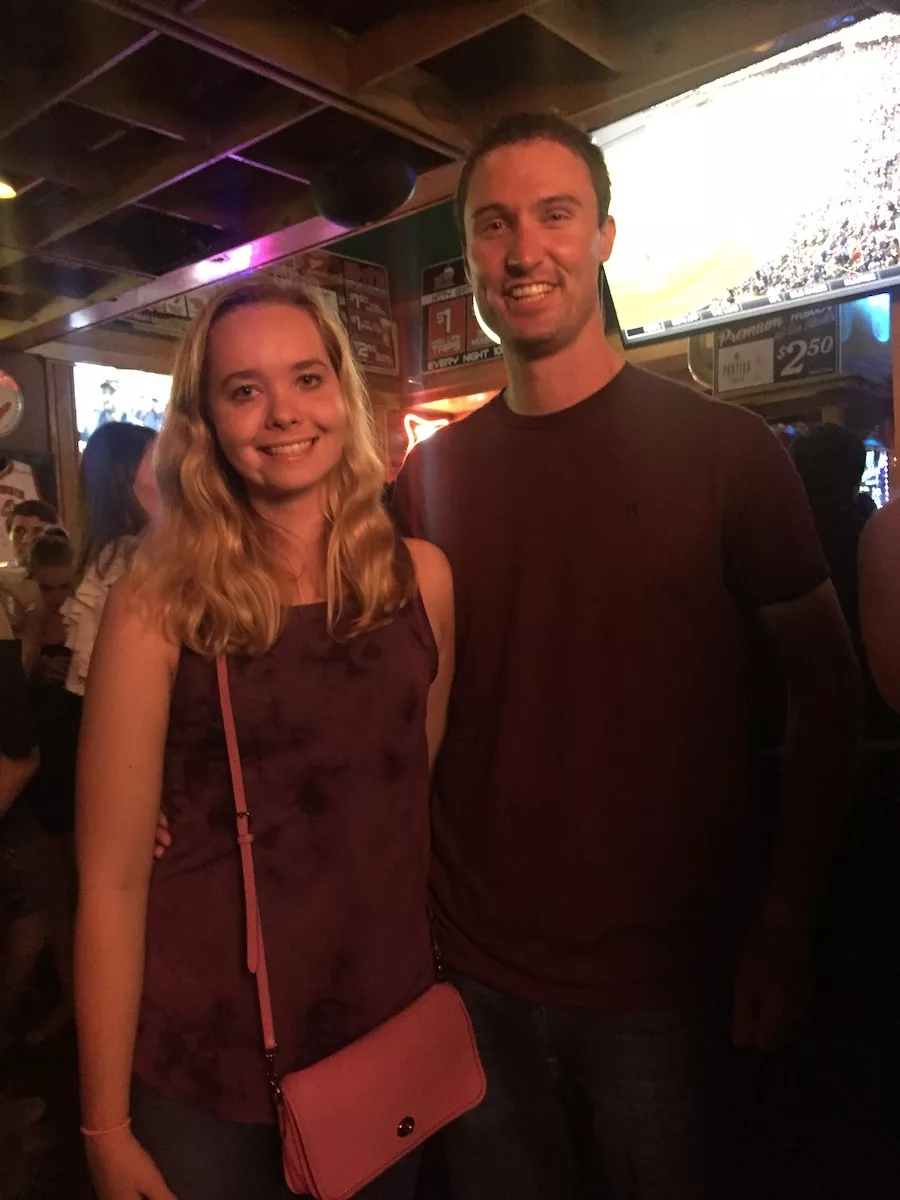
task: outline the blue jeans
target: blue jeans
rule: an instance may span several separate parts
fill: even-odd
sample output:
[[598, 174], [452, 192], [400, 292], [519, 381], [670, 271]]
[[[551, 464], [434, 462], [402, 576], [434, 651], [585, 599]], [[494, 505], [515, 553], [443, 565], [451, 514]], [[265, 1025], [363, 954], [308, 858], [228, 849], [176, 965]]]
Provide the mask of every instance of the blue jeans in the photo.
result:
[[[280, 1137], [276, 1126], [233, 1123], [167, 1099], [134, 1077], [132, 1084], [133, 1131], [151, 1156], [178, 1200], [292, 1200], [282, 1173]], [[421, 1151], [412, 1152], [357, 1194], [359, 1200], [415, 1200]]]
[[437, 1135], [426, 1146], [422, 1193], [429, 1200], [729, 1200], [724, 1180], [730, 1051], [730, 1004], [717, 1003], [687, 1011], [624, 1015], [537, 1005], [498, 993], [466, 977], [448, 973], [448, 978], [459, 988], [471, 1015], [487, 1078], [487, 1095], [481, 1106]]

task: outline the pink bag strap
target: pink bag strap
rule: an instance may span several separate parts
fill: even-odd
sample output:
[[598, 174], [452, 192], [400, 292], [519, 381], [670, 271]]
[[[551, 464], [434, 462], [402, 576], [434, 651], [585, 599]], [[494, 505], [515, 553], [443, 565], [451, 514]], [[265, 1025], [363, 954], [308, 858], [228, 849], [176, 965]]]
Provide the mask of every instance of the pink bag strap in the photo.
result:
[[252, 845], [254, 839], [250, 829], [250, 816], [247, 804], [229, 684], [227, 660], [223, 654], [216, 658], [217, 679], [236, 814], [237, 838], [241, 861], [246, 919], [247, 967], [255, 975], [265, 1051], [271, 1083], [277, 1088], [274, 1063], [277, 1050], [262, 926], [257, 894]]

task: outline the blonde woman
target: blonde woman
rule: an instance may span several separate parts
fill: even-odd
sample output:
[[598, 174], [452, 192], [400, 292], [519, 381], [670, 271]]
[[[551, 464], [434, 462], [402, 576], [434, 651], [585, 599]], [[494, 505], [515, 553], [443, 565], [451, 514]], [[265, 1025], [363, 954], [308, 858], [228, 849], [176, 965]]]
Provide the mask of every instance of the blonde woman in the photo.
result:
[[[317, 296], [251, 281], [222, 292], [200, 316], [180, 350], [157, 465], [164, 510], [136, 554], [131, 574], [113, 589], [92, 663], [81, 742], [77, 839], [81, 883], [75, 960], [84, 1125], [89, 1162], [100, 1200], [266, 1200], [284, 1195], [274, 1109], [266, 1079], [254, 980], [245, 967], [241, 876], [214, 657], [225, 651], [243, 763], [282, 1072], [299, 1068], [336, 1051], [399, 1012], [434, 981], [426, 908], [429, 762], [441, 735], [452, 666], [452, 584], [445, 558], [427, 543], [398, 540], [379, 501], [384, 478], [365, 390], [342, 328]], [[412, 1155], [365, 1190], [366, 1197], [412, 1200], [418, 1163]], [[151, 873], [155, 825], [161, 802], [172, 826], [173, 846]]]

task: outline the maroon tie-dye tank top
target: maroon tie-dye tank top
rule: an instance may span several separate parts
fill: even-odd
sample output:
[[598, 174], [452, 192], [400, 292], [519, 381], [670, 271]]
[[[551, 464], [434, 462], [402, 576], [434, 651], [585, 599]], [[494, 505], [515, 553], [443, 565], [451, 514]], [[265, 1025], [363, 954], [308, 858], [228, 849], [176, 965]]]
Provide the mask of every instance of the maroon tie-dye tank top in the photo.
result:
[[[427, 693], [437, 667], [437, 650], [421, 600], [414, 601], [389, 625], [338, 643], [327, 632], [324, 604], [294, 608], [276, 645], [266, 655], [231, 659], [230, 679], [248, 803], [279, 1053], [278, 1073], [298, 1069], [331, 1054], [403, 1009], [434, 980], [426, 907], [429, 777], [425, 725]], [[233, 801], [213, 662], [183, 650], [175, 680], [164, 764], [163, 805], [171, 824], [173, 846], [153, 870], [148, 907], [144, 987], [135, 1058], [136, 1075], [165, 1096], [234, 1121], [269, 1122], [275, 1118], [266, 1080], [255, 984], [246, 967], [243, 899]]]

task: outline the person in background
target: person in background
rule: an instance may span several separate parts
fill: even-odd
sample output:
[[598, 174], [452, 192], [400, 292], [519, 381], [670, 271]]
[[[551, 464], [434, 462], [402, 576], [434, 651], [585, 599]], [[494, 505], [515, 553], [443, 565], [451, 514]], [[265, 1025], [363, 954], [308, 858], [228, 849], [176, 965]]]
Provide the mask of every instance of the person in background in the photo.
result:
[[38, 596], [36, 587], [27, 577], [27, 559], [30, 546], [46, 527], [58, 525], [58, 516], [53, 506], [41, 500], [25, 500], [14, 506], [6, 518], [7, 532], [17, 560], [16, 565], [0, 569], [0, 593], [15, 636], [20, 636], [27, 611], [36, 603]]
[[20, 567], [26, 567], [29, 548], [47, 526], [58, 526], [58, 515], [53, 506], [41, 500], [25, 500], [14, 506], [8, 515], [6, 520], [8, 533]]
[[71, 654], [65, 644], [65, 626], [60, 613], [61, 607], [74, 591], [74, 549], [66, 532], [60, 526], [48, 526], [30, 548], [27, 563], [27, 577], [34, 582], [39, 598], [26, 615], [22, 633], [23, 665], [28, 677], [41, 683], [62, 685], [66, 682]]
[[804, 486], [834, 586], [851, 631], [858, 628], [858, 546], [863, 527], [872, 510], [864, 511], [858, 502], [862, 477], [865, 469], [865, 445], [860, 438], [844, 426], [830, 423], [819, 425], [792, 439], [790, 453]]
[[143, 415], [143, 423], [157, 432], [161, 430], [165, 414], [165, 410], [163, 402], [157, 397], [151, 398], [150, 406]]
[[114, 421], [115, 417], [116, 411], [111, 398], [111, 394], [106, 394], [103, 403], [97, 414], [97, 427], [98, 429]]
[[[862, 884], [852, 897], [860, 919], [853, 932], [851, 971], [843, 973], [864, 995], [863, 1014], [874, 1051], [868, 1078], [885, 1080], [881, 1096], [896, 1097], [897, 1064], [900, 1060], [900, 1041], [897, 1014], [900, 1009], [900, 937], [897, 920], [900, 891], [897, 866], [897, 848], [900, 843], [900, 736], [897, 731], [900, 726], [900, 501], [894, 499], [869, 518], [861, 536], [859, 554], [859, 595], [861, 631], [869, 672], [894, 722], [892, 734], [876, 746], [883, 766], [874, 779], [877, 786], [866, 791], [864, 812], [872, 814], [866, 830], [871, 835], [864, 844], [865, 856], [860, 873]], [[860, 968], [860, 929], [868, 955], [861, 960], [866, 974]], [[854, 1098], [854, 1116], [862, 1110]], [[865, 1059], [857, 1053], [856, 1064]]]
[[[615, 240], [607, 165], [591, 138], [557, 116], [513, 115], [489, 131], [464, 164], [456, 200], [467, 268], [481, 313], [502, 343], [510, 383], [493, 401], [414, 448], [396, 480], [394, 502], [402, 531], [440, 545], [454, 570], [458, 652], [447, 734], [434, 776], [432, 900], [437, 940], [472, 1016], [488, 1080], [486, 1101], [435, 1138], [428, 1156], [435, 1194], [457, 1200], [576, 1200], [718, 1200], [734, 1194], [721, 1176], [730, 1046], [768, 1048], [784, 1037], [806, 1005], [810, 929], [838, 815], [848, 797], [856, 735], [858, 671], [801, 485], [787, 455], [760, 417], [624, 363], [606, 340], [597, 279]], [[758, 621], [788, 681], [790, 714], [775, 852], [763, 861], [750, 772], [745, 626]]]
[[805, 488], [826, 562], [858, 657], [864, 667], [866, 737], [874, 739], [898, 736], [898, 724], [882, 701], [866, 663], [860, 620], [859, 584], [859, 548], [864, 529], [876, 510], [871, 498], [859, 491], [867, 459], [863, 440], [844, 426], [826, 423], [814, 427], [791, 442], [790, 453]]
[[861, 629], [870, 669], [881, 695], [895, 713], [900, 714], [900, 501], [894, 500], [869, 519], [861, 536], [859, 559], [860, 572], [859, 593]]
[[38, 738], [21, 661], [20, 645], [5, 624], [0, 642], [0, 907], [5, 923], [0, 932], [0, 1050], [14, 1041], [11, 1023], [19, 1014], [19, 1006], [47, 937], [47, 901], [42, 885], [46, 878], [41, 866], [42, 836], [29, 806], [22, 801], [22, 795], [39, 766]]
[[[5, 817], [36, 769], [38, 761], [35, 735], [31, 727], [18, 643], [4, 614], [0, 608], [0, 914], [3, 922], [0, 926], [0, 1050], [10, 1039], [4, 1023], [14, 1012], [43, 942], [43, 934], [33, 901], [29, 901], [21, 875], [20, 847]], [[12, 1098], [0, 1093], [0, 1200], [16, 1200], [22, 1195], [29, 1176], [28, 1163], [41, 1150], [33, 1131], [47, 1109], [44, 1101], [37, 1097]]]
[[[77, 833], [79, 868], [76, 983], [85, 1136], [99, 1200], [281, 1200], [286, 1195], [274, 1103], [267, 1079], [255, 986], [242, 953], [245, 925], [234, 808], [218, 694], [216, 656], [226, 654], [253, 833], [257, 881], [279, 1045], [277, 1072], [297, 1069], [334, 1053], [405, 1008], [434, 981], [427, 908], [429, 762], [440, 740], [453, 659], [452, 584], [444, 555], [426, 544], [399, 539], [380, 501], [384, 475], [365, 386], [341, 322], [316, 295], [263, 280], [236, 284], [213, 298], [180, 348], [158, 458], [163, 511], [109, 602], [91, 668], [79, 758]], [[413, 1153], [359, 1193], [372, 1200], [413, 1200], [420, 1156]], [[152, 867], [153, 836], [162, 799], [175, 840], [162, 862]]]
[[30, 682], [31, 701], [37, 727], [41, 766], [29, 785], [25, 797], [47, 838], [43, 859], [47, 866], [49, 935], [60, 987], [60, 999], [54, 1010], [27, 1037], [32, 1044], [48, 1040], [68, 1025], [72, 1017], [72, 955], [75, 890], [73, 837], [75, 793], [75, 771], [81, 700], [65, 688], [72, 655], [65, 643], [66, 633], [60, 610], [74, 589], [74, 549], [64, 530], [48, 526], [29, 551], [29, 576], [39, 588], [40, 600], [27, 615], [23, 632], [23, 663]]
[[160, 501], [153, 468], [153, 450], [156, 434], [147, 428], [129, 423], [110, 422], [100, 426], [89, 439], [82, 458], [80, 477], [82, 542], [76, 568], [77, 586], [73, 597], [64, 603], [61, 612], [67, 628], [66, 643], [72, 655], [66, 687], [75, 694], [83, 697], [93, 649], [107, 597], [112, 586], [128, 567], [138, 537], [144, 532]]

